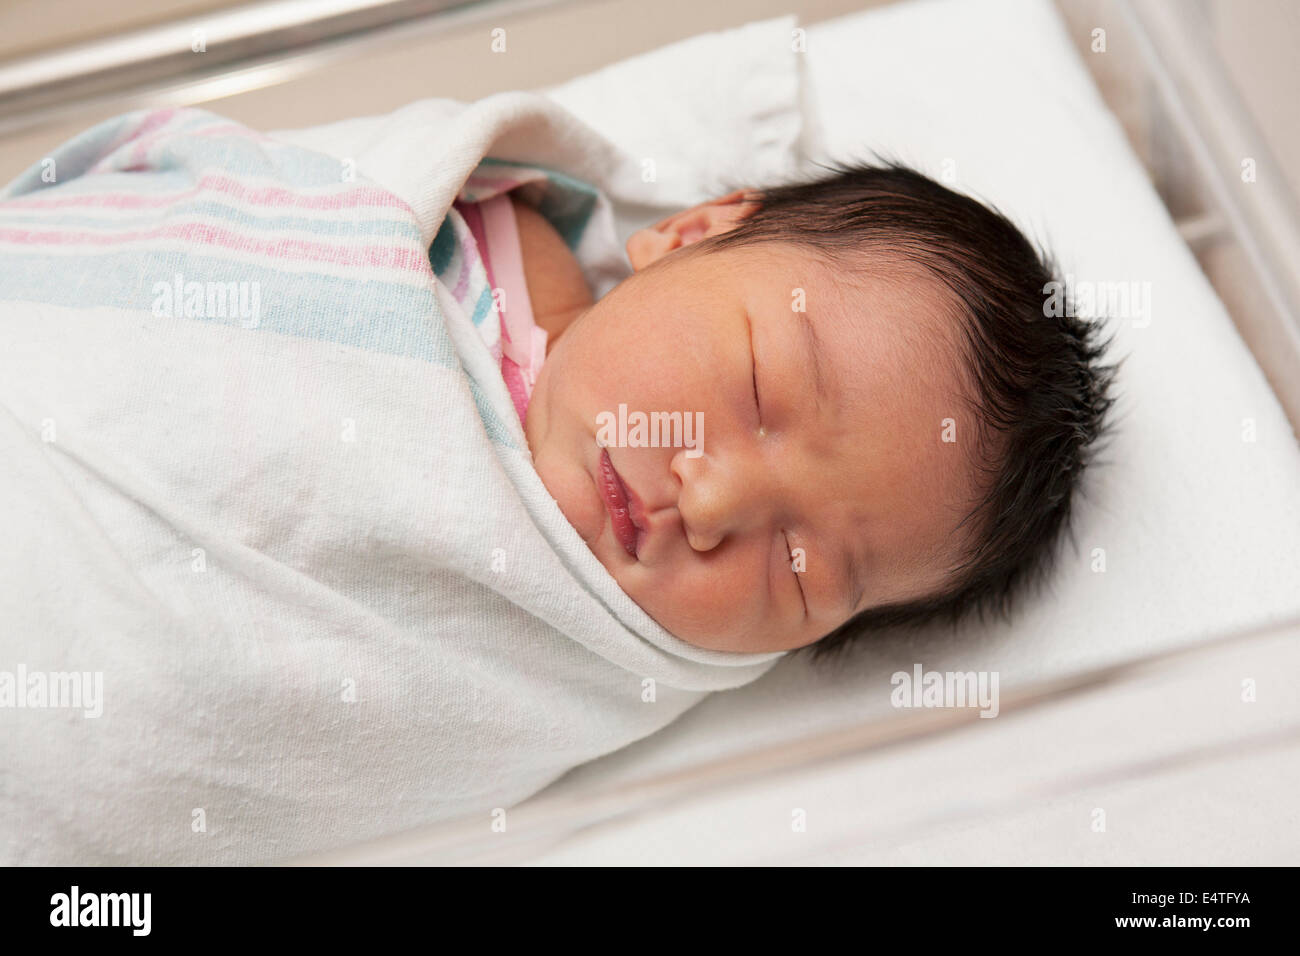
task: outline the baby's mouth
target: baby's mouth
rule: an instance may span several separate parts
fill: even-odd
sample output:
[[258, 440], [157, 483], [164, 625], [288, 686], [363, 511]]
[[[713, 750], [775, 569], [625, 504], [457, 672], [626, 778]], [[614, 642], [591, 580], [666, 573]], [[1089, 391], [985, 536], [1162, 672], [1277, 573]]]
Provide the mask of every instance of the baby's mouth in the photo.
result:
[[607, 450], [602, 448], [598, 467], [602, 499], [610, 516], [613, 533], [624, 549], [633, 557], [637, 557], [637, 551], [641, 530], [632, 517], [632, 496], [613, 465]]

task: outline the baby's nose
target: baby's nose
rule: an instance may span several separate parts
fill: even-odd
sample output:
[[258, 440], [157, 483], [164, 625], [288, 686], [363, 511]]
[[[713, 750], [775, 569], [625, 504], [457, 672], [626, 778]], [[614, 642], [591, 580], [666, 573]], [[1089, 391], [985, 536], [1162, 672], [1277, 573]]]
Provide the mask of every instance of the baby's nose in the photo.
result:
[[687, 541], [694, 550], [704, 552], [716, 548], [730, 535], [741, 533], [747, 528], [763, 520], [763, 499], [765, 486], [754, 469], [731, 468], [718, 460], [705, 456], [693, 459], [680, 455], [674, 458], [673, 470], [681, 483], [678, 507]]

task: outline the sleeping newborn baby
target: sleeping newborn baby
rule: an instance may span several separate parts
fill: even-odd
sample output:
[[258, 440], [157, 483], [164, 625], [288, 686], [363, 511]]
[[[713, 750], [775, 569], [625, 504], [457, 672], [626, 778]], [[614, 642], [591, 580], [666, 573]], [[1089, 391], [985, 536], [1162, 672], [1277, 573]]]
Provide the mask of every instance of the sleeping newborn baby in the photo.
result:
[[[573, 527], [625, 592], [668, 631], [693, 645], [723, 651], [831, 650], [879, 626], [959, 619], [971, 610], [1005, 613], [1013, 597], [1048, 571], [1091, 448], [1104, 429], [1112, 367], [1103, 367], [1094, 325], [1045, 306], [1054, 280], [1050, 266], [1003, 216], [904, 167], [849, 166], [810, 182], [759, 191], [740, 189], [669, 217], [629, 238], [626, 249], [634, 273], [596, 302], [561, 234], [530, 204], [510, 193], [533, 326], [515, 332], [528, 341], [518, 365], [504, 362], [539, 476]], [[685, 423], [673, 442], [638, 440], [609, 424], [637, 413]]]
[[[428, 99], [384, 116], [269, 136], [203, 110], [144, 110], [107, 120], [60, 147], [1, 191], [0, 448], [9, 467], [7, 576], [14, 599], [0, 610], [0, 672], [36, 674], [41, 703], [0, 710], [0, 862], [268, 863], [462, 816], [483, 827], [569, 770], [659, 731], [710, 693], [749, 685], [789, 649], [834, 650], [882, 625], [957, 618], [969, 609], [1005, 609], [1020, 586], [1046, 570], [1110, 400], [1093, 325], [1058, 307], [1050, 268], [1002, 216], [903, 167], [844, 166], [808, 183], [731, 190], [630, 235], [622, 262], [607, 196], [635, 203], [636, 161], [539, 94], [514, 93], [470, 104]], [[45, 710], [40, 674], [104, 674], [101, 714]], [[546, 170], [490, 156], [500, 151], [549, 160]], [[210, 831], [190, 829], [199, 804]]]

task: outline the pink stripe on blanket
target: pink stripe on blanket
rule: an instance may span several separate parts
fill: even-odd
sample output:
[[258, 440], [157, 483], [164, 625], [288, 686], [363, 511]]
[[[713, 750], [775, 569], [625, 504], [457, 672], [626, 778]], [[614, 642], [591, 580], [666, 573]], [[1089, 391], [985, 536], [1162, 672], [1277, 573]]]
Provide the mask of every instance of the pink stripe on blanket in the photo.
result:
[[132, 138], [135, 143], [132, 150], [132, 165], [141, 165], [147, 156], [147, 152], [151, 144], [162, 136], [168, 135], [166, 128], [176, 116], [175, 111], [163, 111], [149, 116]]
[[206, 191], [216, 192], [269, 208], [303, 208], [329, 210], [352, 208], [384, 208], [410, 211], [407, 204], [385, 190], [364, 186], [352, 187], [340, 195], [309, 196], [294, 190], [272, 187], [249, 187], [232, 178], [218, 174], [209, 174], [202, 177], [194, 187], [174, 193], [159, 195], [146, 195], [131, 193], [116, 193], [85, 195], [70, 195], [46, 198], [38, 194], [6, 200], [1, 205], [13, 204], [28, 208], [64, 208], [87, 207], [122, 208], [153, 208], [177, 203]]
[[50, 230], [28, 230], [0, 227], [0, 242], [54, 246], [79, 244], [109, 246], [144, 239], [174, 238], [281, 259], [289, 259], [372, 268], [385, 268], [414, 272], [425, 272], [428, 268], [428, 257], [408, 246], [334, 246], [297, 239], [263, 240], [210, 225], [194, 223], [173, 223], [151, 229], [111, 234]]
[[502, 375], [521, 423], [526, 423], [526, 413], [531, 395], [531, 385], [527, 384], [523, 373], [519, 366], [507, 356], [503, 356], [501, 361]]
[[105, 151], [105, 156], [110, 155], [128, 143], [150, 135], [168, 125], [174, 119], [178, 112], [177, 108], [163, 108], [154, 111], [145, 116], [136, 127], [123, 133], [120, 137], [112, 142]]

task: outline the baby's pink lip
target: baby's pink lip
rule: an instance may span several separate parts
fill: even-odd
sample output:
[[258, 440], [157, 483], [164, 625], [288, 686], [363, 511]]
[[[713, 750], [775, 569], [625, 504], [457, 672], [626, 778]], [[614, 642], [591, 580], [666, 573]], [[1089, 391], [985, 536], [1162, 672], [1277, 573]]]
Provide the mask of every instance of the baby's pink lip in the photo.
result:
[[599, 463], [599, 473], [602, 499], [610, 515], [612, 529], [617, 540], [631, 556], [636, 557], [640, 538], [644, 530], [644, 512], [638, 497], [625, 483], [615, 468], [606, 449], [602, 448]]

